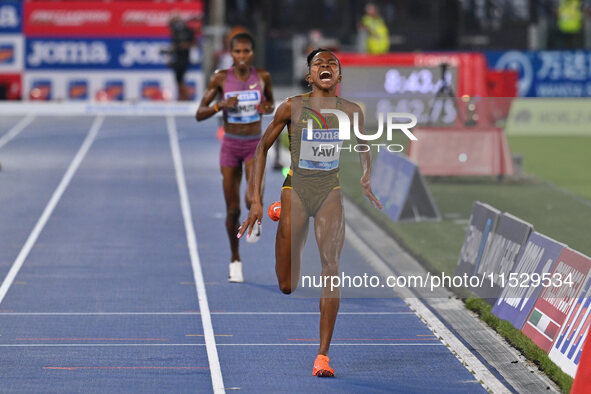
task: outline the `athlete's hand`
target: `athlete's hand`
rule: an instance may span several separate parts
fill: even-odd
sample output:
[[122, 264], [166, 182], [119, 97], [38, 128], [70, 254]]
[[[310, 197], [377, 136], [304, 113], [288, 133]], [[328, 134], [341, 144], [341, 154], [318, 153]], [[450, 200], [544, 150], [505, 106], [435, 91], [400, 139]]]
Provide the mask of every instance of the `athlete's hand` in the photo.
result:
[[257, 223], [261, 224], [263, 213], [263, 209], [261, 203], [252, 203], [250, 209], [248, 217], [244, 221], [238, 230], [237, 238], [241, 238], [245, 232], [247, 232], [250, 237], [254, 224]]
[[362, 177], [360, 181], [362, 189], [364, 194], [368, 199], [370, 203], [374, 208], [383, 209], [383, 206], [379, 200], [373, 193], [371, 188], [371, 184], [369, 175], [366, 175]]
[[219, 107], [222, 108], [233, 108], [237, 106], [238, 104], [238, 100], [237, 96], [232, 96], [225, 100], [223, 100], [219, 103]]
[[274, 106], [272, 102], [266, 101], [264, 101], [257, 105], [257, 111], [262, 114], [269, 114], [273, 112], [274, 108]]

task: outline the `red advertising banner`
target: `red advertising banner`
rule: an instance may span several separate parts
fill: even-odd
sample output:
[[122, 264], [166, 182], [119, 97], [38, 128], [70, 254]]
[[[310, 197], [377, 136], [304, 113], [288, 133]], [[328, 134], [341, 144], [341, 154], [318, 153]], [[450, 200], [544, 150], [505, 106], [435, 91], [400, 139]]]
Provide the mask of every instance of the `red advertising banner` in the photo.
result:
[[557, 259], [557, 263], [550, 277], [550, 286], [545, 288], [540, 295], [522, 330], [532, 340], [545, 351], [549, 352], [571, 308], [576, 301], [584, 282], [591, 267], [591, 259], [569, 248], [565, 248]]
[[172, 14], [178, 14], [183, 20], [188, 21], [193, 29], [199, 29], [204, 7], [202, 0], [196, 0], [192, 2], [172, 2], [162, 3], [134, 1], [99, 3], [78, 1], [74, 2], [25, 2], [24, 13], [24, 30], [26, 35], [32, 37], [87, 37], [91, 36], [108, 37], [166, 37], [170, 35], [168, 23]]

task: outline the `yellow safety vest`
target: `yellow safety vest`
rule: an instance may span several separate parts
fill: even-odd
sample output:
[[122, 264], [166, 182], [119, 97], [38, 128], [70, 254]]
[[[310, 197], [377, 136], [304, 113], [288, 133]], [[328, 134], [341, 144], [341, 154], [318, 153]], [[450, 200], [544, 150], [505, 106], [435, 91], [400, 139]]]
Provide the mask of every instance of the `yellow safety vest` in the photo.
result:
[[371, 54], [377, 54], [388, 53], [390, 44], [389, 39], [389, 33], [384, 21], [380, 18], [373, 18], [367, 15], [362, 18], [362, 25], [366, 27], [369, 32], [369, 36], [367, 40], [367, 52]]
[[582, 5], [580, 0], [561, 0], [558, 11], [558, 27], [563, 33], [567, 33], [571, 34], [580, 32], [582, 27]]

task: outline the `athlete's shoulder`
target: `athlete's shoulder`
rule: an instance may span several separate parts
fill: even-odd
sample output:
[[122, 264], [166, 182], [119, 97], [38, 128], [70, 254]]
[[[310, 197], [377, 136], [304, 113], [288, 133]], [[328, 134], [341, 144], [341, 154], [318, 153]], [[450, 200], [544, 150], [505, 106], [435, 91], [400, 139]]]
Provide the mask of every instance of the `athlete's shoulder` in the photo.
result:
[[297, 105], [301, 105], [303, 98], [307, 97], [307, 94], [298, 94], [300, 95], [296, 95], [288, 97], [280, 104], [284, 104], [290, 108], [290, 110], [293, 104]]
[[270, 77], [270, 72], [268, 70], [260, 68], [255, 68], [257, 75], [259, 75], [261, 77]]
[[224, 82], [226, 78], [228, 70], [226, 69], [219, 69], [215, 70], [211, 77], [212, 82], [213, 81], [220, 82]]
[[277, 108], [275, 114], [276, 119], [282, 119], [286, 120], [290, 118], [291, 117], [292, 101], [293, 97], [289, 97], [285, 99], [277, 106]]
[[213, 74], [214, 76], [221, 77], [226, 77], [229, 70], [230, 69], [216, 69]]
[[361, 111], [361, 107], [356, 103], [339, 97], [339, 99], [343, 108], [346, 112], [357, 112]]
[[278, 108], [279, 111], [279, 108], [288, 109], [290, 110], [292, 105], [292, 101], [293, 97], [287, 97], [281, 102], [277, 108]]
[[304, 99], [305, 98], [309, 98], [310, 96], [310, 92], [308, 93], [300, 94], [288, 97], [286, 100], [292, 101], [296, 101], [296, 102]]

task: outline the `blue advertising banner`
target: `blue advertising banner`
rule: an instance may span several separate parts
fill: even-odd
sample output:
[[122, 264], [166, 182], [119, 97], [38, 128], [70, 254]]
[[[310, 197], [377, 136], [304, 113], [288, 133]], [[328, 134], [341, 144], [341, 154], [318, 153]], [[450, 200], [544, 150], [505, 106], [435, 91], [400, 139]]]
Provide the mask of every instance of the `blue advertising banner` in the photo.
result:
[[384, 212], [388, 217], [394, 221], [398, 221], [400, 217], [406, 201], [413, 177], [415, 173], [416, 165], [404, 155], [400, 154], [387, 152], [383, 151], [378, 155], [377, 162], [372, 172], [372, 187], [374, 192], [384, 206]]
[[518, 95], [522, 97], [591, 97], [591, 51], [578, 50], [574, 51], [489, 51], [485, 53], [490, 68], [497, 70], [503, 70], [510, 69], [518, 71], [519, 75], [518, 88]]
[[15, 61], [15, 47], [13, 44], [9, 43], [4, 43], [0, 42], [0, 65], [9, 64], [13, 64]]
[[[525, 246], [519, 253], [515, 267], [508, 278], [504, 288], [493, 308], [493, 313], [500, 318], [511, 322], [515, 328], [521, 329], [530, 313], [542, 289], [542, 282], [544, 275], [549, 276], [554, 268], [558, 257], [565, 246], [537, 232], [532, 232]], [[536, 276], [532, 276], [535, 272]]]
[[12, 33], [19, 34], [22, 32], [22, 0], [2, 0], [0, 3], [0, 34]]
[[83, 79], [75, 79], [68, 82], [68, 94], [67, 96], [69, 100], [87, 100], [89, 97], [89, 90], [88, 81]]
[[379, 151], [375, 166], [372, 172], [372, 183], [373, 191], [384, 206], [384, 212], [392, 221], [437, 221], [441, 219], [439, 211], [430, 193], [427, 185], [415, 163], [403, 154], [387, 149]]
[[0, 72], [21, 73], [23, 66], [23, 37], [19, 34], [0, 34]]
[[116, 101], [124, 101], [125, 90], [124, 81], [120, 79], [115, 80], [107, 80], [104, 84], [104, 90], [106, 95], [106, 99]]
[[474, 276], [477, 269], [483, 256], [485, 247], [490, 234], [495, 230], [501, 212], [495, 208], [487, 204], [477, 201], [474, 202], [469, 225], [467, 229], [465, 239], [461, 249], [456, 270], [454, 275], [461, 276], [465, 275]]
[[[169, 59], [167, 54], [170, 47], [170, 40], [164, 39], [122, 39], [100, 38], [85, 38], [75, 39], [71, 38], [53, 39], [27, 37], [26, 42], [25, 62], [27, 70], [79, 70], [83, 69], [106, 70], [110, 69], [163, 70], [168, 68], [167, 63]], [[191, 67], [195, 69], [199, 67]]]
[[31, 99], [45, 101], [53, 99], [53, 85], [51, 80], [45, 79], [34, 79], [31, 84], [30, 97]]
[[501, 293], [507, 278], [515, 265], [517, 256], [528, 238], [532, 229], [532, 225], [508, 213], [503, 213], [494, 231], [487, 240], [483, 256], [475, 268], [475, 273], [479, 276], [487, 279], [484, 285], [473, 289], [476, 294], [485, 299], [492, 305], [497, 299]]

